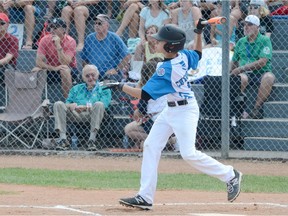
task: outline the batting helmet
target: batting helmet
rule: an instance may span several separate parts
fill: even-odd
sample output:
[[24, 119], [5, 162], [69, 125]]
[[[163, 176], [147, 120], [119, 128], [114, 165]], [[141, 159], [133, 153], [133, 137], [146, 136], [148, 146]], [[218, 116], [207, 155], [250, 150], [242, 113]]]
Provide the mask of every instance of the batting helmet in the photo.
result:
[[164, 50], [167, 52], [171, 53], [172, 52], [178, 52], [178, 51], [183, 49], [186, 41], [186, 35], [184, 31], [175, 25], [171, 24], [168, 24], [163, 26], [159, 29], [158, 33], [152, 35], [152, 37], [159, 41], [164, 41], [168, 42], [164, 45]]

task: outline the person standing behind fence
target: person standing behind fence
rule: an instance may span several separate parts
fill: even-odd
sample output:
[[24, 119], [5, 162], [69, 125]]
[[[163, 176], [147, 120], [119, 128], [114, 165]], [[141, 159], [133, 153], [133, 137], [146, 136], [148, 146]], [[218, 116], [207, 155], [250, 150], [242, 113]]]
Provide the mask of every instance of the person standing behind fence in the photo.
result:
[[8, 33], [7, 32], [8, 27], [10, 21], [8, 16], [4, 13], [0, 13], [0, 80], [4, 79], [4, 75], [5, 69], [16, 69], [16, 63], [18, 55], [18, 39], [12, 35]]
[[48, 23], [50, 23], [48, 28], [51, 32], [51, 34], [44, 36], [40, 41], [37, 52], [36, 61], [36, 67], [31, 71], [38, 71], [44, 69], [48, 70], [48, 76], [52, 79], [58, 79], [60, 73], [61, 78], [62, 82], [62, 86], [63, 96], [66, 98], [70, 89], [72, 85], [72, 76], [76, 82], [77, 81], [78, 73], [76, 61], [76, 42], [73, 38], [66, 34], [66, 25], [65, 21], [59, 18], [54, 18]]
[[61, 15], [62, 19], [66, 21], [67, 25], [66, 33], [69, 34], [70, 28], [70, 24], [73, 17], [78, 37], [78, 44], [76, 48], [77, 51], [81, 51], [83, 48], [84, 44], [84, 40], [86, 25], [86, 21], [90, 15], [90, 17], [93, 17], [97, 12], [96, 7], [95, 7], [99, 2], [99, 0], [68, 0], [68, 5], [63, 8], [62, 13]]
[[[246, 88], [249, 83], [256, 85], [260, 84], [257, 97], [256, 102], [252, 111], [249, 115], [248, 118], [258, 119], [263, 117], [260, 112], [260, 110], [263, 104], [269, 96], [272, 90], [272, 87], [275, 81], [275, 77], [272, 71], [271, 63], [272, 55], [272, 45], [269, 37], [263, 35], [259, 32], [260, 22], [259, 18], [254, 15], [250, 15], [245, 18], [244, 31], [245, 37], [241, 38], [237, 43], [235, 47], [231, 65], [231, 75], [239, 75], [241, 78], [241, 91], [244, 92]], [[244, 118], [247, 117], [245, 112]]]
[[155, 99], [167, 94], [167, 105], [157, 118], [153, 125], [151, 130], [144, 143], [144, 147], [141, 174], [141, 186], [139, 191], [136, 196], [128, 198], [123, 198], [119, 200], [120, 204], [130, 207], [134, 207], [147, 210], [152, 209], [157, 185], [157, 170], [162, 151], [173, 132], [176, 136], [182, 158], [191, 166], [204, 173], [217, 178], [227, 184], [228, 201], [232, 202], [239, 196], [242, 174], [232, 167], [221, 163], [209, 156], [195, 149], [196, 134], [199, 115], [199, 108], [188, 78], [188, 70], [191, 68], [196, 69], [202, 53], [202, 31], [205, 26], [200, 23], [204, 19], [200, 19], [195, 30], [195, 50], [183, 50], [186, 39], [185, 32], [176, 26], [171, 24], [164, 25], [153, 37], [157, 40], [157, 51], [163, 53], [166, 60], [158, 64], [156, 71], [149, 81], [140, 89], [131, 87], [122, 83], [114, 86], [132, 96], [146, 100]]
[[119, 36], [114, 33], [115, 32], [108, 31], [109, 27], [109, 22], [110, 18], [104, 14], [100, 14], [96, 17], [95, 24], [95, 32], [88, 35], [85, 40], [84, 47], [81, 53], [81, 57], [83, 61], [83, 65], [87, 64], [91, 64], [96, 65], [100, 73], [99, 78], [100, 80], [107, 79], [112, 79], [120, 81], [125, 78], [124, 74], [128, 72], [129, 68], [129, 64], [131, 57], [126, 46]]
[[60, 133], [60, 138], [57, 142], [56, 149], [63, 150], [69, 149], [69, 143], [67, 139], [66, 134], [67, 118], [72, 122], [90, 122], [90, 136], [88, 142], [88, 151], [95, 151], [101, 148], [96, 141], [96, 135], [100, 128], [101, 123], [104, 117], [105, 109], [110, 105], [111, 99], [111, 90], [109, 89], [104, 90], [99, 84], [98, 80], [99, 72], [96, 66], [92, 65], [85, 65], [82, 71], [82, 78], [84, 83], [76, 85], [70, 90], [69, 95], [67, 99], [65, 104], [61, 101], [56, 102], [53, 107], [55, 118], [55, 130]]

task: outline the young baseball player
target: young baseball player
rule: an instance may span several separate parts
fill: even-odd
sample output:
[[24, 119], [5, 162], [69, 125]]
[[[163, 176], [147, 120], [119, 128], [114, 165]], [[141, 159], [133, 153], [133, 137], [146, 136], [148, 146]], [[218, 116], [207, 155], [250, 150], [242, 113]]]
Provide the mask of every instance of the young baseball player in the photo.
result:
[[183, 50], [186, 39], [185, 32], [173, 24], [168, 24], [161, 27], [157, 34], [151, 35], [157, 40], [156, 51], [164, 54], [165, 58], [163, 62], [158, 63], [156, 71], [147, 83], [140, 89], [135, 88], [122, 84], [118, 84], [117, 88], [132, 96], [146, 100], [153, 99], [155, 100], [163, 95], [167, 95], [167, 105], [155, 122], [147, 138], [144, 143], [144, 148], [141, 175], [141, 186], [139, 192], [135, 197], [119, 199], [120, 204], [130, 207], [135, 207], [147, 210], [152, 209], [157, 182], [157, 171], [161, 153], [171, 135], [175, 134], [179, 143], [181, 156], [193, 167], [202, 172], [215, 177], [227, 184], [228, 201], [232, 202], [236, 199], [240, 192], [240, 186], [242, 174], [231, 166], [224, 165], [211, 157], [197, 150], [195, 146], [196, 131], [199, 115], [199, 110], [197, 102], [188, 80], [188, 74], [187, 72], [189, 68], [196, 69], [198, 63], [201, 58], [202, 46], [201, 35], [202, 31], [205, 26], [200, 22], [204, 19], [200, 19], [195, 30], [195, 50]]

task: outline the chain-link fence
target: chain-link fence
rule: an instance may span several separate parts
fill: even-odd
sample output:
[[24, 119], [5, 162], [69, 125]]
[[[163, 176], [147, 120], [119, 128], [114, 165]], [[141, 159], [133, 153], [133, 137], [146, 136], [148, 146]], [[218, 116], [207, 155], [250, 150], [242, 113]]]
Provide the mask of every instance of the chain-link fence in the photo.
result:
[[[200, 114], [195, 145], [198, 149], [217, 155], [232, 157], [287, 158], [288, 145], [287, 128], [287, 99], [288, 45], [287, 34], [288, 24], [287, 1], [269, 1], [267, 6], [264, 1], [212, 1], [171, 0], [159, 1], [155, 0], [143, 1], [99, 0], [15, 1], [1, 1], [0, 32], [0, 104], [0, 149], [6, 152], [35, 150], [55, 151], [96, 151], [100, 153], [119, 153], [124, 155], [142, 152], [143, 143], [159, 113], [167, 106], [166, 97], [146, 102], [130, 96], [116, 89], [105, 89], [105, 80], [124, 82], [141, 89], [156, 69], [156, 63], [163, 60], [163, 55], [156, 52], [155, 41], [150, 35], [155, 34], [164, 23], [173, 23], [181, 27], [186, 33], [185, 49], [194, 49], [194, 29], [198, 19], [202, 16], [207, 20], [216, 16], [222, 16], [229, 10], [228, 23], [216, 25], [207, 25], [203, 33], [203, 52], [197, 70], [190, 70], [188, 75], [200, 109]], [[176, 136], [172, 133], [163, 152], [180, 154]]]

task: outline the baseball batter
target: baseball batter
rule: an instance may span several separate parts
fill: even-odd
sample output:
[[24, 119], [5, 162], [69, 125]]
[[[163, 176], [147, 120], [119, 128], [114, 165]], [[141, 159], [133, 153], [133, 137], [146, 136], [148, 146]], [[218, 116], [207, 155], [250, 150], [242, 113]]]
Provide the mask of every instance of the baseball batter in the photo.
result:
[[186, 39], [185, 32], [173, 24], [168, 24], [160, 28], [157, 34], [151, 35], [157, 40], [156, 51], [164, 54], [165, 58], [163, 62], [158, 63], [156, 71], [149, 81], [140, 89], [135, 88], [122, 84], [116, 86], [129, 95], [146, 100], [153, 99], [155, 100], [163, 95], [167, 95], [167, 106], [162, 112], [156, 120], [147, 138], [144, 143], [144, 148], [141, 172], [141, 186], [139, 192], [135, 197], [119, 199], [120, 204], [130, 207], [135, 207], [147, 210], [152, 209], [157, 182], [157, 171], [161, 153], [166, 144], [169, 137], [174, 133], [179, 143], [181, 156], [193, 167], [202, 172], [215, 177], [227, 184], [228, 201], [232, 202], [236, 199], [240, 192], [240, 186], [242, 174], [234, 169], [230, 166], [224, 165], [211, 157], [195, 149], [196, 130], [199, 117], [199, 110], [198, 105], [188, 79], [188, 68], [196, 69], [198, 63], [201, 58], [202, 47], [201, 34], [204, 27], [201, 23], [204, 19], [200, 19], [195, 30], [195, 50], [183, 50]]

